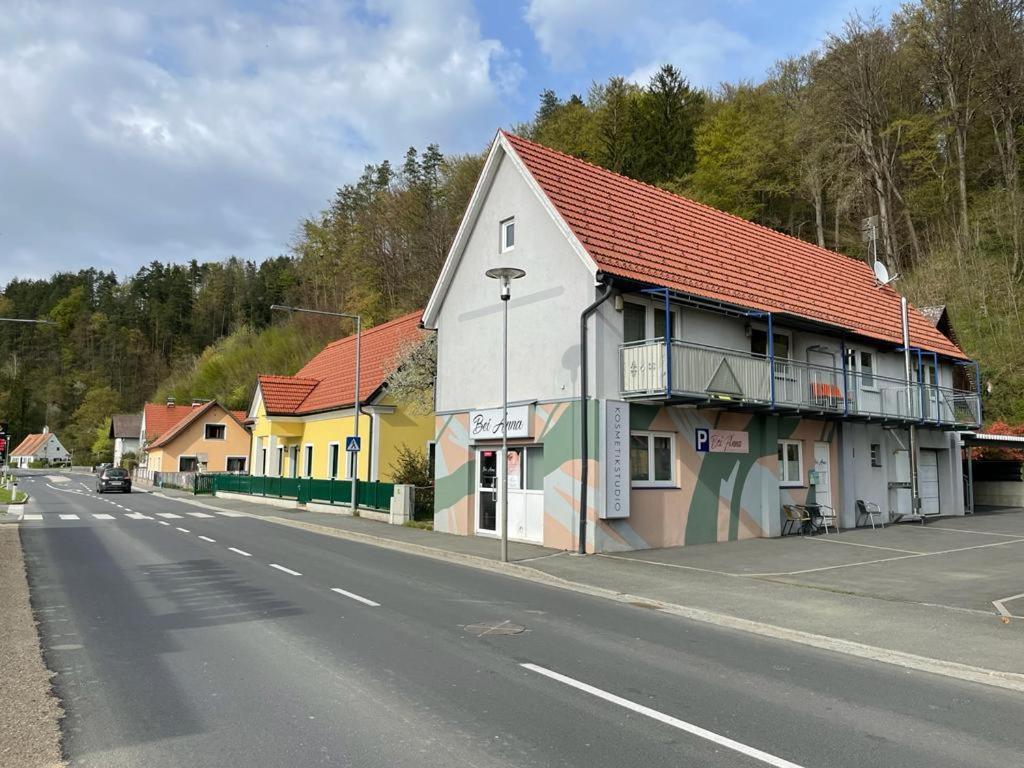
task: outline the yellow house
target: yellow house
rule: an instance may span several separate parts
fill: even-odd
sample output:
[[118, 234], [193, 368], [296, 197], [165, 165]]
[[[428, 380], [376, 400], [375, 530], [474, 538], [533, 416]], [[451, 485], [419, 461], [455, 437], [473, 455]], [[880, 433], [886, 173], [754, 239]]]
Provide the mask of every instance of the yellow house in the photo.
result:
[[[352, 473], [351, 456], [357, 456], [359, 480], [393, 482], [391, 468], [402, 446], [429, 453], [434, 435], [434, 416], [414, 414], [388, 396], [386, 382], [402, 353], [423, 339], [424, 332], [419, 326], [421, 312], [417, 311], [364, 331], [361, 339], [360, 425], [355, 425], [355, 336], [349, 336], [328, 345], [294, 376], [260, 375], [248, 416], [253, 423], [250, 474], [280, 477], [311, 477], [315, 479], [351, 479]], [[356, 435], [361, 439], [361, 450], [353, 455], [346, 452], [346, 438]]]

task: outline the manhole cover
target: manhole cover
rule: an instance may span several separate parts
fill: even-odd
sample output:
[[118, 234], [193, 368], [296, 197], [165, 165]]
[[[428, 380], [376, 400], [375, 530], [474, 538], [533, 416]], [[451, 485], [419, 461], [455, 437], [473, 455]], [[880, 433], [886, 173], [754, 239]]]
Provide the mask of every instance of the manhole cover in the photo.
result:
[[487, 635], [513, 635], [521, 633], [525, 631], [525, 627], [506, 620], [499, 622], [484, 622], [467, 625], [464, 628], [467, 632], [480, 637]]

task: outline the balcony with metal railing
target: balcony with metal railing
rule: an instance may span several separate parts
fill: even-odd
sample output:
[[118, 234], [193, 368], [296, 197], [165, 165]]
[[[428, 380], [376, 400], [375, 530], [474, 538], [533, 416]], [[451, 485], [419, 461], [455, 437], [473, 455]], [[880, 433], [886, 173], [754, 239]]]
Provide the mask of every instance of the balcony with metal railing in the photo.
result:
[[620, 345], [620, 389], [623, 399], [701, 403], [723, 408], [758, 409], [884, 422], [917, 423], [948, 428], [974, 428], [981, 423], [980, 397], [975, 391], [957, 389], [877, 375], [864, 375], [839, 367], [833, 367], [680, 341], [655, 339]]

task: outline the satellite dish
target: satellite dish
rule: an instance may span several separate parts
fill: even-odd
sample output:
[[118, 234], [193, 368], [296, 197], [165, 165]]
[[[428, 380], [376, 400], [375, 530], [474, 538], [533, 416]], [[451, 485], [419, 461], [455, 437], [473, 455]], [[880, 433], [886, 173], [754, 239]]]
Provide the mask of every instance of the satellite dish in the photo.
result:
[[876, 279], [880, 284], [884, 285], [890, 282], [890, 276], [888, 270], [882, 261], [876, 260], [873, 265], [873, 269]]

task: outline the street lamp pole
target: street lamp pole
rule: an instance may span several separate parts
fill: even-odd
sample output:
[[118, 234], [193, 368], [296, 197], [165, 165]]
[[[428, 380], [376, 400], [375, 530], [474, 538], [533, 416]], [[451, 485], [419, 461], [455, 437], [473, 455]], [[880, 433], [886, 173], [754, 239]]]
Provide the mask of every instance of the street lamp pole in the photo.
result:
[[[270, 309], [319, 315], [355, 319], [356, 328], [354, 408], [356, 437], [360, 436], [361, 418], [361, 332], [362, 318], [358, 314], [335, 312], [273, 304]], [[351, 494], [350, 507], [353, 513], [357, 511], [358, 469], [358, 452], [352, 451], [350, 456]]]
[[0, 322], [22, 323], [26, 324], [57, 325], [54, 321], [47, 320], [12, 318], [0, 317]]
[[508, 562], [508, 476], [507, 420], [508, 402], [508, 305], [511, 295], [511, 281], [525, 276], [525, 270], [512, 267], [502, 267], [486, 270], [486, 276], [500, 281], [500, 297], [503, 304], [502, 369], [502, 442], [501, 461], [498, 475], [500, 483], [501, 537], [500, 553], [502, 562]]

